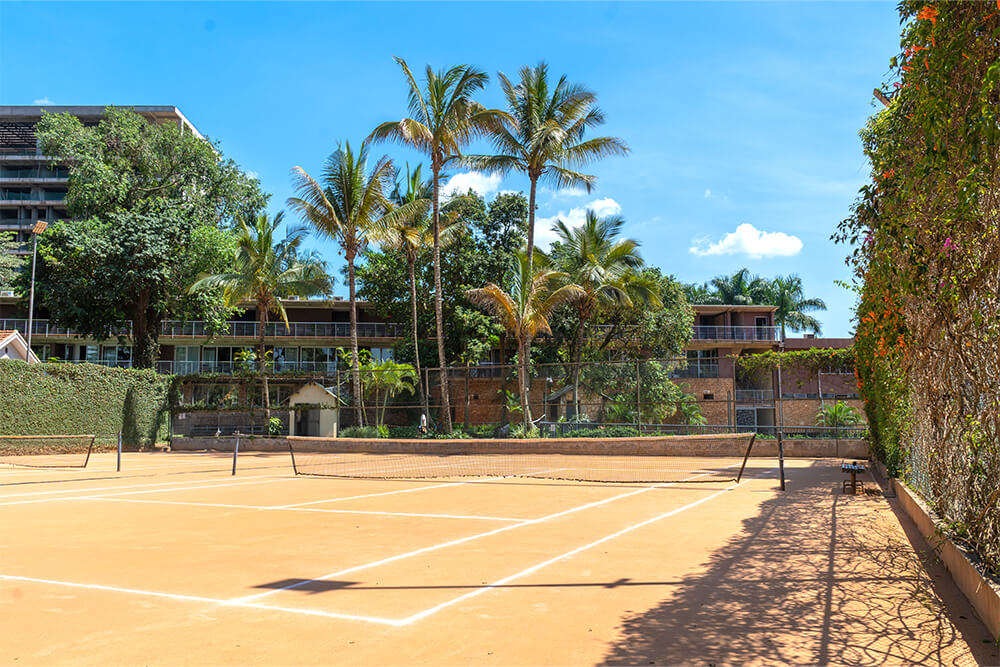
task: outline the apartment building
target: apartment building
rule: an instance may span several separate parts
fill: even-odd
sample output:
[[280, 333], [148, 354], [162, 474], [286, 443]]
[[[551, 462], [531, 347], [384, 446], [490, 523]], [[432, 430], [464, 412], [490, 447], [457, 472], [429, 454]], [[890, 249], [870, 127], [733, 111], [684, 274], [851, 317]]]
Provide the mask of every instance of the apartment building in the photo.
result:
[[[96, 125], [105, 111], [103, 106], [0, 106], [0, 232], [13, 232], [20, 245], [13, 253], [24, 255], [30, 253], [31, 230], [39, 220], [51, 222], [68, 217], [65, 201], [69, 174], [66, 166], [53, 164], [53, 156], [45, 155], [41, 152], [35, 132], [35, 126], [44, 113], [68, 113], [78, 117], [86, 125]], [[175, 123], [184, 131], [189, 131], [200, 137], [198, 131], [175, 106], [135, 106], [130, 108], [151, 122], [162, 123]]]

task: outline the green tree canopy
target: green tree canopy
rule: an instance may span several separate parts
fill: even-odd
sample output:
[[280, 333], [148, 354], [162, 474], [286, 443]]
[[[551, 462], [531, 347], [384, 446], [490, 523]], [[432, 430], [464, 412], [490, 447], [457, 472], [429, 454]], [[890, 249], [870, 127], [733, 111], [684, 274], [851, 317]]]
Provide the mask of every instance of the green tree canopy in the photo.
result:
[[267, 201], [256, 180], [245, 175], [232, 161], [223, 158], [220, 148], [173, 124], [152, 124], [131, 110], [109, 107], [98, 125], [86, 126], [69, 114], [44, 114], [36, 129], [44, 153], [59, 156], [70, 168], [67, 206], [73, 221], [61, 221], [40, 238], [37, 293], [54, 320], [100, 341], [124, 330], [124, 322], [131, 320], [134, 366], [151, 367], [157, 358], [160, 322], [170, 318], [207, 319], [216, 330], [228, 314], [219, 291], [190, 295], [187, 288], [200, 273], [220, 271], [231, 255], [234, 239], [228, 229], [235, 215], [261, 209]]

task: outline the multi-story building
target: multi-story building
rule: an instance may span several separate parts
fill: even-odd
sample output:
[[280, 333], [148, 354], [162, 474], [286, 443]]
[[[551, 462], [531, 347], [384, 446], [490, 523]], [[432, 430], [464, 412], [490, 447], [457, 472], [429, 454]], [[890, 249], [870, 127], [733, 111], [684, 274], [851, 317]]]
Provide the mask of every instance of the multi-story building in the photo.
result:
[[[50, 222], [68, 217], [64, 199], [67, 192], [68, 170], [66, 166], [53, 164], [53, 157], [41, 153], [34, 127], [44, 113], [68, 113], [78, 117], [86, 126], [98, 123], [106, 108], [98, 106], [0, 106], [0, 232], [13, 232], [20, 245], [15, 254], [29, 254], [31, 230], [39, 220]], [[196, 129], [175, 106], [136, 106], [129, 107], [153, 123], [175, 123], [183, 130], [201, 136]]]

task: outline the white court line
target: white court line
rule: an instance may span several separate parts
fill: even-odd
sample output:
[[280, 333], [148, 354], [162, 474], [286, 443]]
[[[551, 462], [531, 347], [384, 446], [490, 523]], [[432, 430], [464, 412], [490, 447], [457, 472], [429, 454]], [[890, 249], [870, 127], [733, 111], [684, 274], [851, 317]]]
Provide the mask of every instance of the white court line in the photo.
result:
[[[326, 574], [312, 579], [303, 580], [283, 587], [236, 599], [241, 602], [262, 598], [286, 590], [294, 589], [314, 582], [326, 580], [378, 566], [490, 536], [525, 526], [537, 524], [621, 499], [647, 492], [651, 490], [674, 485], [674, 482], [665, 484], [645, 487], [614, 496], [575, 507], [538, 518], [526, 520], [481, 533], [456, 539], [388, 557], [364, 564], [353, 566]], [[706, 474], [689, 477], [681, 481], [690, 481]]]
[[197, 602], [292, 613], [344, 620], [362, 621], [395, 626], [401, 625], [400, 621], [375, 617], [337, 613], [252, 603], [242, 603], [201, 596], [168, 593], [95, 584], [89, 584], [21, 576], [0, 574], [0, 580], [28, 582], [121, 593], [183, 601]]
[[710, 495], [693, 502], [631, 525], [613, 533], [527, 568], [514, 574], [415, 614], [402, 620], [400, 625], [406, 625], [423, 619], [441, 610], [482, 594], [515, 580], [531, 574], [545, 567], [633, 531], [697, 506], [715, 498], [737, 487], [736, 483]]
[[[120, 593], [182, 601], [197, 602], [233, 607], [238, 607], [297, 614], [342, 620], [360, 621], [398, 627], [411, 624], [448, 607], [536, 571], [553, 563], [637, 529], [708, 501], [739, 486], [734, 484], [718, 492], [682, 507], [643, 521], [531, 567], [489, 585], [403, 619], [392, 619], [271, 605], [251, 602], [249, 598], [227, 600], [198, 596], [151, 591], [95, 584], [89, 584], [31, 577], [0, 574], [0, 580], [27, 582]], [[635, 492], [600, 501], [608, 502]], [[647, 487], [640, 492], [660, 487]]]
[[188, 486], [177, 488], [164, 488], [117, 492], [92, 496], [66, 496], [0, 503], [0, 506], [5, 506], [43, 503], [70, 500], [85, 500], [122, 495], [130, 495], [176, 491], [184, 491], [208, 488], [229, 487], [288, 480], [284, 477], [259, 477], [253, 480], [237, 481], [220, 484], [214, 484], [195, 486]]
[[[373, 498], [376, 496], [390, 496], [400, 493], [412, 493], [415, 491], [429, 491], [432, 489], [442, 489], [452, 486], [460, 486], [463, 484], [475, 484], [479, 482], [494, 482], [499, 479], [505, 479], [502, 477], [488, 477], [484, 479], [472, 479], [459, 482], [449, 482], [445, 484], [432, 484], [429, 486], [418, 486], [408, 489], [397, 489], [394, 491], [380, 491], [377, 493], [366, 493], [356, 496], [342, 496], [338, 498], [325, 498], [322, 500], [313, 500], [303, 503], [293, 503], [289, 505], [275, 505], [269, 509], [285, 510], [306, 505], [318, 505], [321, 503], [332, 503], [344, 500], [356, 500], [359, 498]], [[384, 481], [382, 480], [365, 480], [368, 481]]]
[[324, 513], [371, 515], [401, 517], [463, 519], [514, 522], [525, 521], [521, 518], [499, 517], [476, 515], [463, 515], [399, 512], [359, 510], [347, 510], [316, 508], [280, 508], [265, 506], [175, 501], [123, 498], [97, 496], [95, 497], [82, 497], [81, 500], [93, 500], [111, 502], [115, 502], [196, 506], [220, 508], [245, 509], [267, 511], [315, 512]]
[[[56, 489], [23, 493], [16, 493], [0, 495], [0, 499], [44, 495], [68, 493], [86, 493], [92, 491], [98, 491], [114, 489], [143, 488], [158, 486], [176, 486], [179, 491], [187, 487], [182, 485], [202, 484], [209, 482], [233, 480], [233, 476], [229, 475], [222, 478], [190, 480], [176, 480], [164, 482], [84, 488]], [[256, 478], [278, 478], [293, 479], [289, 476], [274, 475], [260, 476]]]

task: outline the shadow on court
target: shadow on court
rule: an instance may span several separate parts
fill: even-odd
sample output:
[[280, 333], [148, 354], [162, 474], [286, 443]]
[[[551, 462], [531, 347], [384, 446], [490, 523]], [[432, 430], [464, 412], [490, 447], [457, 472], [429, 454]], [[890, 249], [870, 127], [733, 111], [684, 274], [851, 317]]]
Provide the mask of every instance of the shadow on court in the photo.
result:
[[998, 664], [997, 648], [943, 567], [926, 554], [927, 546], [914, 530], [904, 534], [897, 517], [882, 496], [844, 496], [839, 491], [839, 469], [821, 461], [808, 468], [790, 470], [789, 491], [763, 503], [757, 516], [744, 521], [743, 530], [709, 559], [703, 572], [678, 582], [671, 596], [650, 610], [622, 621], [620, 642], [610, 647], [603, 664], [764, 664], [787, 663], [873, 665], [906, 663], [924, 665]]

